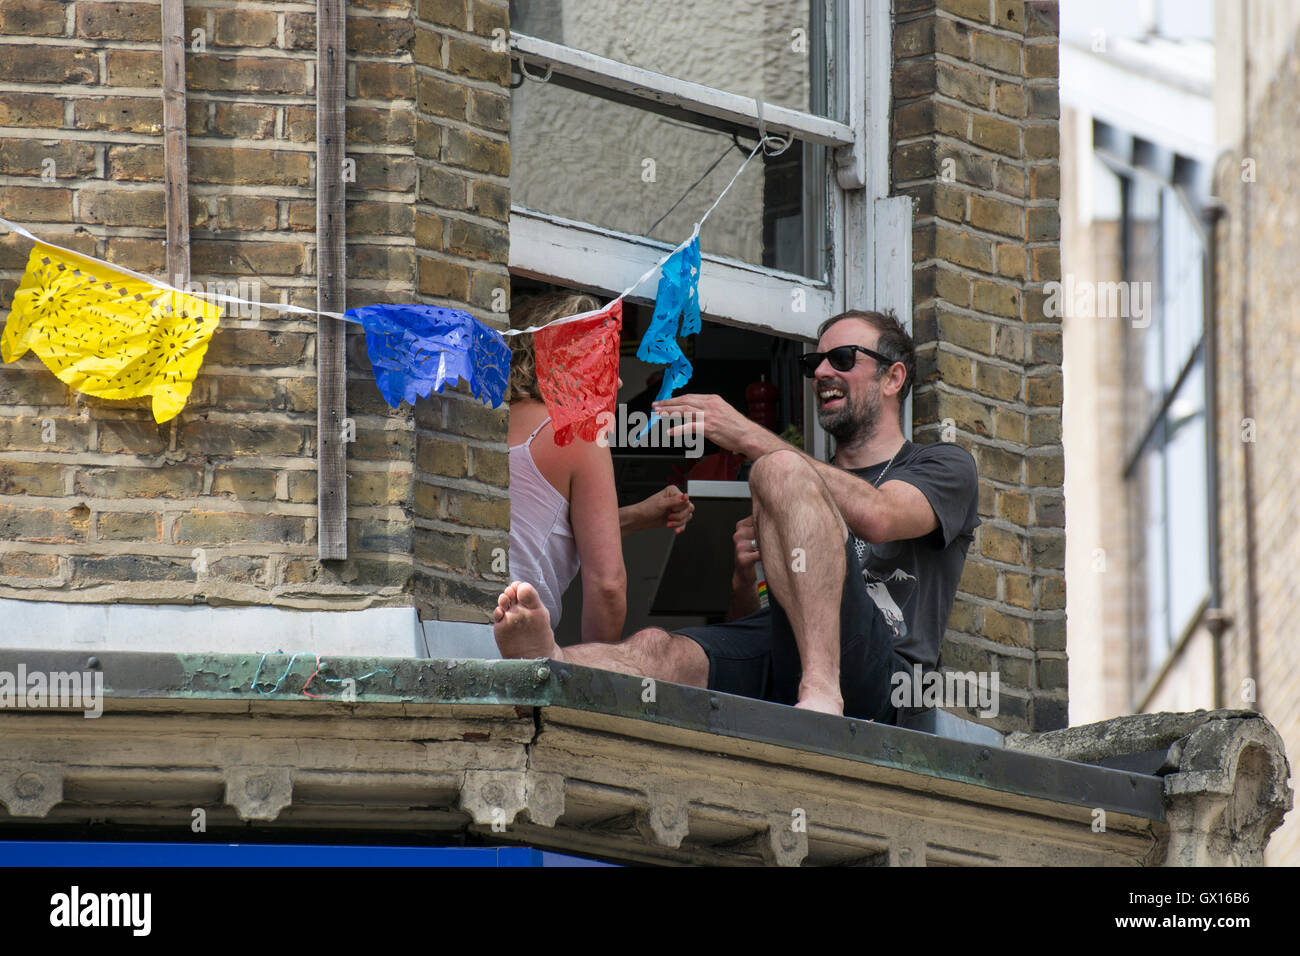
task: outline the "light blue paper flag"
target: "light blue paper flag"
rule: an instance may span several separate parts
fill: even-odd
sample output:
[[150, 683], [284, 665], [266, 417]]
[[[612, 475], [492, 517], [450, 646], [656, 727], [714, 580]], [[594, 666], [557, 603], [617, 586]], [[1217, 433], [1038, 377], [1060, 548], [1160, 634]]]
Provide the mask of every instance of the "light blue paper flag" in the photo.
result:
[[696, 334], [701, 327], [698, 293], [700, 266], [699, 237], [695, 236], [687, 245], [673, 253], [663, 264], [656, 294], [656, 303], [653, 316], [638, 348], [637, 357], [643, 361], [658, 364], [670, 364], [682, 354], [677, 342], [679, 317], [681, 321], [680, 335]]
[[[669, 365], [656, 401], [663, 401], [688, 382], [693, 372], [691, 364], [685, 357], [677, 340], [680, 320], [680, 334], [684, 336], [699, 333], [701, 326], [698, 290], [701, 262], [698, 234], [690, 242], [672, 254], [663, 264], [656, 294], [655, 310], [637, 351], [637, 357], [645, 362]], [[653, 411], [648, 421], [633, 441], [638, 443], [648, 430], [656, 424], [660, 416]]]
[[665, 373], [656, 401], [661, 401], [671, 396], [673, 392], [685, 385], [693, 373], [693, 367], [689, 360], [683, 355], [670, 364]]

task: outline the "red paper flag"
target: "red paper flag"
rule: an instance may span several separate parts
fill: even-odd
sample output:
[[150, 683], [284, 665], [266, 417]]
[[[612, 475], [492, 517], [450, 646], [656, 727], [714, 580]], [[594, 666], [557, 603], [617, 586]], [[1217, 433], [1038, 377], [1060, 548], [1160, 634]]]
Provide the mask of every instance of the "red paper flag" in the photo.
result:
[[616, 409], [622, 306], [621, 300], [616, 300], [600, 312], [587, 318], [553, 325], [534, 333], [536, 368], [540, 388], [553, 425], [556, 445], [565, 447], [577, 437], [590, 442], [596, 439], [601, 430], [598, 418], [602, 412], [615, 413]]

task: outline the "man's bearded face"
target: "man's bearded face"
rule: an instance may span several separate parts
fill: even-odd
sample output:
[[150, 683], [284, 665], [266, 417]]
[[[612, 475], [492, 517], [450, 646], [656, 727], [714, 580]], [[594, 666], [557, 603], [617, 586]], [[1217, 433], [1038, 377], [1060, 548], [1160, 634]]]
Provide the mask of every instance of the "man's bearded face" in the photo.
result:
[[[879, 423], [883, 405], [881, 386], [886, 369], [882, 369], [874, 358], [860, 352], [854, 352], [856, 362], [844, 373], [834, 369], [828, 360], [823, 360], [815, 374], [818, 421], [840, 444], [871, 437]], [[844, 320], [829, 328], [818, 343], [817, 350], [824, 352], [843, 345], [857, 345], [875, 350], [878, 343], [878, 332], [873, 328], [855, 320]]]
[[872, 366], [873, 360], [858, 352], [858, 361], [849, 373], [840, 373], [830, 369], [829, 363], [824, 363], [825, 374], [818, 374], [816, 382], [818, 405], [817, 411], [819, 424], [841, 444], [871, 436], [879, 420], [881, 411], [880, 381], [873, 371], [854, 376], [861, 366]]

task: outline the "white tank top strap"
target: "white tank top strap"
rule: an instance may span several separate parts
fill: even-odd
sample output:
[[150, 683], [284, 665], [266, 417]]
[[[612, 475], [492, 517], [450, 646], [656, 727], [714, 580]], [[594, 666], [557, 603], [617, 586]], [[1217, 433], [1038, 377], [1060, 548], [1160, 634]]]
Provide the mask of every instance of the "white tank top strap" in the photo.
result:
[[545, 426], [551, 422], [551, 418], [548, 416], [532, 432], [524, 444], [526, 447], [530, 446], [532, 441], [540, 432]]

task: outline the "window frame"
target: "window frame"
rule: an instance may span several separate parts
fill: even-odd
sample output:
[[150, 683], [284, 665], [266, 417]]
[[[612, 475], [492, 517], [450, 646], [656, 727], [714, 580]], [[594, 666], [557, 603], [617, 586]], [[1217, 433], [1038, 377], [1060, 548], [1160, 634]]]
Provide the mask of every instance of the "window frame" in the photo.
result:
[[[1165, 203], [1170, 195], [1183, 209], [1201, 244], [1201, 334], [1184, 358], [1177, 374], [1149, 413], [1140, 434], [1123, 453], [1120, 475], [1131, 501], [1141, 465], [1158, 443], [1162, 458], [1162, 555], [1164, 598], [1164, 634], [1148, 634], [1143, 671], [1146, 678], [1133, 687], [1135, 705], [1142, 707], [1214, 601], [1216, 592], [1215, 485], [1213, 473], [1216, 450], [1212, 415], [1214, 370], [1210, 340], [1213, 334], [1214, 300], [1208, 295], [1213, 237], [1198, 211], [1198, 204], [1185, 182], [1126, 160], [1113, 149], [1097, 146], [1093, 153], [1123, 181], [1122, 215], [1123, 279], [1130, 282], [1130, 193], [1133, 180], [1141, 179], [1160, 188], [1159, 269], [1164, 269]], [[1172, 405], [1185, 390], [1186, 381], [1199, 364], [1202, 377], [1201, 393], [1205, 453], [1206, 495], [1204, 522], [1206, 542], [1205, 592], [1191, 604], [1193, 609], [1184, 620], [1174, 620], [1169, 575], [1169, 478], [1164, 457], [1168, 444], [1162, 439]], [[1164, 274], [1160, 274], [1160, 335], [1165, 335]], [[1163, 377], [1164, 348], [1160, 356]], [[1175, 154], [1174, 168], [1182, 157]]]
[[[831, 0], [844, 25], [825, 40], [835, 88], [844, 98], [844, 122], [773, 105], [761, 107], [766, 132], [795, 138], [792, 148], [808, 142], [826, 146], [824, 227], [829, 240], [824, 281], [705, 253], [700, 295], [711, 321], [812, 342], [820, 323], [845, 308], [893, 308], [907, 329], [911, 330], [912, 210], [909, 197], [888, 198], [892, 47], [891, 0]], [[510, 221], [510, 273], [544, 281], [618, 293], [672, 248], [665, 243], [511, 204]], [[639, 101], [649, 108], [683, 110], [708, 120], [743, 126], [758, 132], [758, 107], [753, 99], [626, 64], [532, 36], [511, 33], [509, 53], [536, 77], [538, 69], [599, 88], [626, 101]], [[809, 428], [809, 450], [824, 460], [830, 451], [824, 431]], [[815, 399], [811, 387], [804, 387], [805, 421], [815, 421]], [[904, 433], [911, 436], [912, 400], [910, 393], [904, 407]], [[794, 312], [796, 287], [804, 290], [802, 311]], [[631, 298], [646, 300], [645, 287]]]

